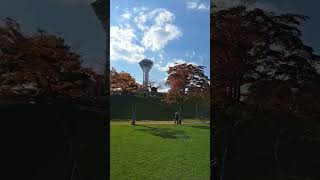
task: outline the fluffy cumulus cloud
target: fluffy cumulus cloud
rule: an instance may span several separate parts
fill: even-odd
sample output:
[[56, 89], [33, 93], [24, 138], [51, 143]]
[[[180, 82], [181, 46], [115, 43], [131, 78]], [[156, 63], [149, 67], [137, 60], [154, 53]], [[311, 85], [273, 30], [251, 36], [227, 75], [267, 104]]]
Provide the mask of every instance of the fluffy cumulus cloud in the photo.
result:
[[180, 30], [175, 26], [171, 24], [167, 24], [164, 26], [154, 26], [149, 29], [146, 31], [142, 41], [143, 44], [146, 48], [151, 50], [152, 51], [158, 51], [162, 49], [167, 45], [169, 41], [179, 38], [182, 34]]
[[118, 26], [111, 26], [110, 31], [110, 59], [114, 61], [115, 60], [125, 60], [132, 63], [137, 62], [142, 59], [144, 58], [144, 54], [145, 50], [144, 47], [140, 46], [139, 45], [134, 43], [134, 41], [136, 38], [136, 36], [132, 28], [125, 28]]
[[143, 6], [139, 7], [135, 7], [125, 10], [119, 14], [119, 19], [118, 24], [111, 26], [110, 33], [110, 59], [113, 61], [122, 60], [132, 63], [137, 63], [146, 56], [153, 57], [154, 65], [154, 69], [165, 73], [168, 68], [175, 65], [175, 63], [185, 63], [186, 61], [179, 59], [172, 59], [167, 62], [166, 57], [165, 48], [169, 43], [182, 37], [183, 34], [181, 29], [175, 23], [175, 14], [167, 9], [161, 8], [153, 9]]
[[182, 59], [173, 58], [171, 62], [169, 62], [164, 66], [160, 64], [155, 64], [154, 67], [155, 68], [159, 70], [160, 71], [166, 72], [169, 68], [170, 67], [172, 67], [178, 64], [183, 64], [185, 63], [190, 64], [197, 65], [196, 63], [192, 62], [187, 62], [186, 60]]
[[126, 20], [129, 20], [131, 16], [132, 15], [128, 12], [127, 12], [123, 14], [122, 13], [121, 17]]
[[209, 2], [206, 2], [206, 3], [199, 0], [187, 0], [186, 3], [186, 5], [187, 9], [194, 10], [207, 10], [211, 9], [209, 7]]
[[[174, 24], [175, 19], [175, 15], [167, 9], [160, 8], [156, 9], [151, 9], [141, 6], [143, 7], [133, 7], [135, 8], [125, 10], [120, 16], [122, 20], [120, 24], [111, 27], [110, 36], [110, 48], [111, 60], [125, 60], [131, 62], [136, 62], [144, 58], [144, 54], [148, 51], [154, 53], [161, 54], [168, 43], [174, 40], [178, 39], [182, 36], [182, 32], [180, 28]], [[162, 55], [158, 58], [163, 59]]]
[[161, 25], [165, 25], [167, 23], [172, 23], [174, 20], [175, 19], [175, 15], [169, 11], [165, 9], [160, 9], [156, 10], [150, 13], [153, 14], [157, 14], [156, 18], [155, 16], [155, 21], [156, 25], [161, 26]]
[[147, 9], [141, 10], [138, 14], [134, 19], [137, 26], [143, 33], [142, 43], [146, 49], [148, 49], [154, 52], [162, 49], [171, 41], [177, 39], [182, 36], [182, 32], [174, 23], [175, 15], [171, 12], [165, 9], [160, 8], [151, 11], [147, 11]]
[[145, 24], [147, 20], [147, 16], [142, 12], [140, 12], [139, 15], [134, 18], [134, 20], [138, 28], [143, 31], [144, 30], [148, 27], [145, 26]]

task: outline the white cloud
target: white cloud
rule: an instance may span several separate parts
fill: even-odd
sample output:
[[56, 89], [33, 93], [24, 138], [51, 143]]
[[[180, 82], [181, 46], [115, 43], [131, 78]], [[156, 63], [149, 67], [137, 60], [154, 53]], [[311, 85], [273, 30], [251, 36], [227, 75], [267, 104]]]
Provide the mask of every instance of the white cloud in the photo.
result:
[[164, 60], [163, 54], [161, 53], [158, 54], [159, 59]]
[[[168, 43], [174, 40], [178, 39], [182, 36], [182, 32], [179, 27], [174, 24], [175, 19], [175, 15], [171, 12], [166, 9], [161, 8], [155, 9], [151, 9], [144, 7], [135, 7], [129, 10], [128, 9], [124, 10], [123, 14], [119, 18], [126, 20], [128, 20], [117, 26], [112, 26], [110, 30], [110, 58], [112, 61], [121, 60], [125, 60], [129, 62], [134, 63], [139, 61], [145, 57], [146, 50], [149, 50], [153, 52], [157, 52], [159, 54], [153, 54], [161, 60], [164, 60], [163, 50]], [[155, 68], [161, 69], [161, 71], [166, 71], [162, 68], [160, 68], [161, 61], [159, 65], [155, 64]]]
[[160, 92], [164, 93], [169, 91], [170, 89], [170, 87], [166, 87], [168, 86], [164, 87], [163, 87], [158, 90], [158, 92]]
[[171, 62], [169, 62], [164, 66], [160, 64], [155, 64], [154, 67], [155, 68], [159, 70], [160, 71], [165, 72], [170, 68], [168, 67], [172, 67], [178, 64], [183, 64], [185, 63], [190, 64], [197, 65], [196, 63], [192, 62], [188, 62], [182, 59], [178, 59], [174, 58]]
[[129, 62], [134, 63], [139, 61], [144, 58], [144, 54], [145, 50], [143, 47], [138, 45], [134, 43], [134, 38], [135, 40], [136, 36], [134, 33], [133, 29], [129, 28], [124, 28], [117, 26], [111, 26], [110, 31], [110, 58], [112, 61], [121, 60], [125, 60]]
[[187, 3], [186, 1], [187, 8], [190, 9], [196, 9], [198, 6], [198, 2], [194, 1], [188, 1]]
[[179, 30], [177, 26], [171, 24], [167, 24], [163, 27], [156, 26], [152, 26], [149, 30], [148, 29], [145, 33], [143, 38], [142, 43], [145, 47], [146, 48], [151, 50], [152, 51], [158, 51], [162, 49], [167, 45], [169, 41], [176, 39], [177, 39], [182, 36], [182, 32]]
[[147, 29], [147, 26], [145, 24], [147, 21], [147, 15], [144, 14], [144, 12], [140, 12], [138, 17], [137, 15], [134, 19], [135, 23], [137, 23], [137, 27], [141, 30], [143, 31], [143, 30]]
[[147, 11], [149, 8], [145, 6], [142, 6], [138, 7], [133, 7], [133, 12], [135, 13], [140, 12]]
[[143, 10], [138, 12], [137, 7], [132, 11], [136, 11], [136, 16], [134, 17], [134, 21], [139, 30], [141, 30], [143, 34], [143, 37], [141, 42], [145, 48], [150, 50], [154, 52], [162, 49], [171, 41], [177, 39], [182, 36], [181, 30], [177, 26], [173, 24], [175, 19], [175, 15], [171, 12], [166, 9], [160, 8], [153, 10], [149, 11], [147, 8], [143, 8]]
[[121, 17], [126, 20], [129, 20], [131, 16], [132, 15], [128, 12], [127, 12], [123, 14], [122, 13]]
[[141, 30], [143, 31], [148, 29], [152, 26], [161, 26], [167, 24], [165, 23], [170, 23], [174, 21], [175, 17], [175, 15], [171, 12], [165, 9], [161, 8], [148, 12], [146, 11], [135, 12], [137, 13], [137, 15], [134, 19], [135, 23], [137, 23], [137, 27]]
[[160, 71], [165, 72], [166, 71], [166, 67], [162, 66], [159, 62], [159, 64], [154, 64], [154, 66], [152, 66]]
[[185, 53], [185, 57], [190, 60], [192, 61], [194, 57], [195, 57], [197, 53], [194, 51], [188, 51], [186, 52]]
[[168, 11], [164, 9], [158, 9], [160, 10], [156, 10], [150, 13], [158, 13], [158, 14], [155, 19], [156, 25], [161, 26], [161, 25], [165, 25], [166, 23], [170, 23], [174, 21], [175, 17], [174, 14], [169, 11]]
[[186, 3], [186, 5], [187, 9], [194, 10], [208, 10], [210, 9], [208, 4], [207, 6], [205, 3], [200, 2], [200, 0], [188, 0]]
[[209, 10], [209, 6], [207, 6], [204, 4], [199, 4], [198, 8], [196, 9], [201, 10]]
[[189, 61], [187, 62], [186, 60], [182, 59], [173, 58], [173, 60], [172, 61], [177, 64], [181, 64], [185, 63], [195, 65], [197, 65], [197, 63]]
[[127, 23], [125, 25], [126, 28], [131, 28], [131, 25]]

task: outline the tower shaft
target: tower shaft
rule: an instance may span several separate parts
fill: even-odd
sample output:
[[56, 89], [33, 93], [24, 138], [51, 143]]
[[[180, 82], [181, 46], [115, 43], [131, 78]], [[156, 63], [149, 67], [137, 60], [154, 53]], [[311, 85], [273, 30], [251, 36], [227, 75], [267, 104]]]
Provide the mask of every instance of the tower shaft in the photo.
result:
[[144, 70], [143, 73], [143, 84], [146, 88], [148, 86], [149, 80], [149, 71], [148, 70]]

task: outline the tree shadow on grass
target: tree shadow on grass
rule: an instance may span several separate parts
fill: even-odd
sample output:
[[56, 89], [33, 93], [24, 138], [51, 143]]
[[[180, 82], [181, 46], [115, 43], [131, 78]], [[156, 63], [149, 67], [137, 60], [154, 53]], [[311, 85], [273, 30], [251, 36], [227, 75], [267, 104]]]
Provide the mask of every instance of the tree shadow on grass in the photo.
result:
[[197, 128], [202, 129], [209, 130], [210, 128], [210, 126], [206, 126], [196, 125], [185, 125], [185, 127]]
[[171, 128], [163, 128], [153, 127], [141, 125], [135, 125], [143, 128], [139, 129], [136, 130], [139, 131], [151, 134], [152, 135], [167, 139], [188, 139], [190, 138], [187, 134], [186, 136], [186, 132], [182, 130], [178, 130]]

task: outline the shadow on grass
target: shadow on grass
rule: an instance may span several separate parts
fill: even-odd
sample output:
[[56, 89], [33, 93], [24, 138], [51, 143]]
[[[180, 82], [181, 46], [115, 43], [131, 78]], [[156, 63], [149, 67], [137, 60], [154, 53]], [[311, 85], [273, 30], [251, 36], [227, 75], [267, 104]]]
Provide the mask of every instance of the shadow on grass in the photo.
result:
[[210, 126], [206, 126], [196, 125], [185, 125], [185, 127], [187, 127], [196, 128], [209, 130], [210, 128]]
[[178, 130], [170, 128], [160, 128], [147, 126], [141, 125], [135, 125], [143, 128], [139, 129], [136, 130], [139, 131], [151, 134], [152, 135], [167, 139], [189, 139], [189, 137], [190, 136], [186, 135], [185, 131], [181, 130]]

